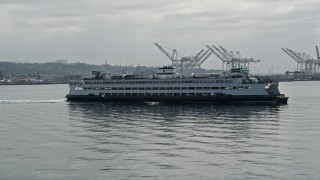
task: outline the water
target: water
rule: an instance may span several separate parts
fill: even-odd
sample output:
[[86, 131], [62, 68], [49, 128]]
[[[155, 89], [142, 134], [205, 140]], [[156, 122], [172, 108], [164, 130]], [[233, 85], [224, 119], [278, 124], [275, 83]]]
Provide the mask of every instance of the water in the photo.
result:
[[320, 154], [320, 82], [282, 82], [280, 90], [290, 97], [287, 105], [279, 106], [255, 106], [249, 105], [241, 106], [194, 105], [190, 104], [183, 105], [163, 104], [75, 103], [65, 101], [64, 97], [68, 90], [67, 85], [15, 86], [0, 86], [0, 179], [128, 179], [309, 179], [320, 179]]

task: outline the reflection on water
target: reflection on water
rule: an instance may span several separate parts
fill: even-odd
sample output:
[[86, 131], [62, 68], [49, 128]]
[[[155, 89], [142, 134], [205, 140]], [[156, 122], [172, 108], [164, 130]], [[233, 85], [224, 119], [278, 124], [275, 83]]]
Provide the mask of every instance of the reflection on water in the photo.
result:
[[[102, 158], [113, 163], [105, 164], [101, 170], [108, 170], [116, 174], [125, 171], [131, 176], [140, 177], [142, 171], [144, 176], [152, 177], [158, 175], [159, 171], [165, 173], [169, 176], [190, 176], [194, 173], [205, 173], [213, 167], [220, 172], [209, 172], [223, 178], [224, 171], [222, 167], [231, 165], [235, 172], [246, 174], [248, 168], [254, 168], [254, 164], [261, 164], [276, 168], [277, 164], [267, 158], [275, 156], [274, 150], [282, 146], [277, 141], [279, 121], [279, 112], [284, 106], [225, 106], [194, 104], [181, 105], [177, 104], [138, 104], [116, 103], [83, 103], [75, 102], [68, 104], [73, 126], [80, 128], [82, 131], [77, 132], [77, 136], [88, 138], [93, 142], [87, 150], [101, 153]], [[248, 172], [248, 176], [264, 176], [266, 171], [259, 169], [253, 175]]]
[[[115, 114], [126, 117], [127, 116], [132, 117], [149, 116], [151, 117], [156, 116], [160, 116], [168, 120], [174, 120], [178, 117], [182, 116], [184, 117], [209, 119], [213, 120], [218, 119], [222, 116], [224, 120], [226, 117], [231, 120], [234, 118], [244, 120], [250, 120], [250, 118], [265, 116], [265, 115], [276, 116], [280, 110], [281, 106], [267, 105], [259, 105], [261, 106], [253, 105], [244, 106], [238, 105], [231, 106], [229, 105], [219, 105], [197, 104], [164, 104], [158, 103], [154, 104], [150, 103], [107, 103], [85, 102], [69, 102], [68, 106], [71, 114], [76, 116], [80, 115], [85, 118], [94, 119], [99, 119], [107, 117], [111, 117]], [[283, 109], [286, 106], [282, 106]]]
[[141, 127], [146, 131], [150, 130], [150, 131], [159, 129], [162, 130], [174, 132], [189, 130], [199, 130], [196, 128], [214, 128], [219, 127], [219, 130], [229, 131], [233, 131], [239, 135], [234, 137], [241, 137], [241, 133], [248, 133], [251, 131], [255, 131], [256, 129], [251, 130], [255, 124], [268, 124], [272, 128], [276, 128], [279, 117], [280, 106], [221, 106], [211, 105], [191, 104], [187, 105], [167, 104], [141, 104], [119, 103], [82, 103], [77, 102], [73, 103], [69, 103], [70, 112], [70, 116], [85, 123], [89, 126], [85, 130], [98, 132], [107, 130], [109, 128], [120, 128], [127, 131], [130, 126], [130, 131], [139, 131]]

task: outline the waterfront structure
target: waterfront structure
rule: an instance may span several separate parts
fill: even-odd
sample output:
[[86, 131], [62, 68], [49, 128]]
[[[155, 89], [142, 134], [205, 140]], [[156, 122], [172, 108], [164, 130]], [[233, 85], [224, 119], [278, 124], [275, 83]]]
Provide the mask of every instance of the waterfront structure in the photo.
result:
[[[176, 49], [168, 48], [162, 46], [157, 43], [154, 43], [161, 51], [162, 52], [172, 61], [172, 67], [173, 67], [179, 71], [181, 75], [188, 74], [191, 72], [201, 68], [201, 65], [211, 56], [212, 52], [209, 51], [211, 50], [206, 50], [206, 51], [203, 49], [194, 55], [187, 56], [183, 56], [181, 57]], [[170, 53], [166, 50], [164, 49], [169, 49], [173, 51]]]
[[230, 69], [239, 68], [247, 68], [249, 71], [250, 65], [250, 63], [255, 63], [260, 62], [260, 59], [254, 59], [250, 57], [242, 57], [242, 56], [239, 51], [229, 51], [225, 48], [220, 45], [219, 46], [211, 45], [213, 46], [206, 45], [206, 47], [222, 61], [222, 70], [225, 71], [229, 71]]
[[[288, 70], [287, 74], [292, 73], [296, 76], [299, 77], [303, 76], [303, 79], [313, 79], [309, 77], [311, 76], [319, 76], [320, 74], [320, 60], [318, 47], [316, 45], [316, 51], [317, 59], [312, 58], [311, 56], [305, 53], [298, 52], [288, 48], [281, 48], [284, 52], [294, 60], [297, 62], [296, 69], [294, 72], [289, 72]], [[308, 77], [304, 77], [304, 76], [308, 76]]]

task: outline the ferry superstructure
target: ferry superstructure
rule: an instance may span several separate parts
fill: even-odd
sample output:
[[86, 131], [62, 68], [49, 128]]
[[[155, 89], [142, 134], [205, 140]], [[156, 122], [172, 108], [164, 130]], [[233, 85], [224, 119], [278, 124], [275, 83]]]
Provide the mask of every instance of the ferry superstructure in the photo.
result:
[[278, 88], [279, 82], [267, 82], [250, 76], [247, 69], [238, 68], [229, 70], [230, 72], [222, 74], [194, 74], [189, 77], [180, 76], [173, 67], [167, 66], [158, 69], [156, 74], [148, 77], [144, 77], [139, 75], [134, 75], [112, 76], [109, 74], [101, 74], [101, 72], [93, 72], [94, 77], [85, 79], [78, 81], [71, 81], [69, 85], [70, 89], [66, 97], [68, 101], [96, 101], [131, 102], [210, 102], [226, 103], [231, 102], [268, 102], [286, 104], [288, 99], [285, 95], [280, 93]]

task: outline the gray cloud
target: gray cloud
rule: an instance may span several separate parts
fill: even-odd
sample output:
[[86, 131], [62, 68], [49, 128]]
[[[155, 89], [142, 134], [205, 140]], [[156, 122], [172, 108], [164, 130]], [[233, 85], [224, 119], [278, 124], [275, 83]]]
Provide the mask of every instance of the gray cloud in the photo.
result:
[[[245, 54], [258, 58], [263, 61], [256, 65], [262, 72], [265, 66], [277, 66], [276, 72], [291, 69], [295, 65], [294, 61], [281, 52], [280, 47], [288, 47], [302, 51], [314, 56], [314, 47], [319, 41], [320, 27], [319, 23], [320, 15], [317, 8], [320, 7], [320, 2], [316, 0], [273, 0], [269, 1], [251, 0], [226, 0], [222, 1], [204, 0], [200, 1], [186, 0], [165, 0], [161, 1], [151, 0], [120, 0], [116, 1], [106, 0], [87, 1], [83, 0], [56, 0], [52, 1], [32, 0], [27, 1], [23, 0], [8, 1], [0, 0], [0, 19], [1, 23], [0, 34], [0, 60], [13, 61], [30, 61], [44, 62], [59, 59], [69, 59], [69, 61], [78, 61], [99, 64], [103, 63], [107, 59], [112, 64], [116, 64], [165, 65], [171, 63], [152, 43], [157, 42], [163, 45], [176, 48], [184, 55], [195, 53], [203, 48], [205, 44], [220, 44], [232, 49], [239, 50]], [[204, 64], [206, 68], [220, 68], [219, 60], [212, 56]]]

